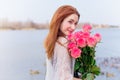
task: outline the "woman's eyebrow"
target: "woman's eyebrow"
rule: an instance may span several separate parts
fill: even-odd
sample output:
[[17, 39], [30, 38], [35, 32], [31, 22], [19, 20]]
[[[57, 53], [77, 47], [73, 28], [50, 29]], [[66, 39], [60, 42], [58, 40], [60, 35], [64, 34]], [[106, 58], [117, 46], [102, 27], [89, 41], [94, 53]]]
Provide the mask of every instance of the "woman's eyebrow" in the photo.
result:
[[74, 22], [74, 19], [70, 19], [70, 20]]
[[76, 21], [73, 19], [69, 19], [72, 21], [74, 21], [72, 22], [78, 23], [78, 21], [74, 22]]

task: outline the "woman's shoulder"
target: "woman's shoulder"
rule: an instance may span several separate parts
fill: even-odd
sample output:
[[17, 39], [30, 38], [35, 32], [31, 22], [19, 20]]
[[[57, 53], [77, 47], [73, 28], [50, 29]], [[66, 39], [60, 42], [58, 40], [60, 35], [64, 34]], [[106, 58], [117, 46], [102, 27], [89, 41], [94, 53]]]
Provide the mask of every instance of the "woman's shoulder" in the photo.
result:
[[56, 46], [59, 46], [67, 48], [68, 41], [67, 38], [63, 37], [58, 37], [56, 44]]
[[56, 43], [55, 44], [54, 52], [54, 56], [60, 56], [66, 55], [68, 54], [64, 54], [69, 52], [68, 51], [67, 45], [68, 41], [67, 39], [63, 37], [59, 37]]

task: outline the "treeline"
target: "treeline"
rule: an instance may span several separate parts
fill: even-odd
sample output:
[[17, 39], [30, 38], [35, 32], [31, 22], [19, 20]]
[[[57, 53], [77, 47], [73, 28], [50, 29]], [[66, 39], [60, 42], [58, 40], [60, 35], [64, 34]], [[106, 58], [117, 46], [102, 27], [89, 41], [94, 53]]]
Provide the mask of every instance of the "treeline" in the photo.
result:
[[[36, 23], [32, 21], [20, 22], [15, 21], [17, 22], [11, 22], [7, 20], [3, 20], [1, 21], [0, 22], [0, 27], [1, 31], [3, 29], [18, 30], [22, 30], [26, 29], [24, 30], [35, 29], [48, 29], [49, 27], [49, 23]], [[99, 24], [95, 24], [89, 23], [87, 24], [92, 24], [90, 25], [94, 28], [118, 28], [118, 26], [109, 25]], [[79, 23], [77, 28], [80, 28], [85, 24], [87, 23]]]
[[32, 21], [20, 22], [16, 22], [4, 21], [0, 21], [0, 29], [7, 29], [16, 30], [20, 30], [24, 29], [22, 30], [27, 29], [25, 30], [30, 29], [47, 29], [48, 27], [48, 23], [36, 23]]

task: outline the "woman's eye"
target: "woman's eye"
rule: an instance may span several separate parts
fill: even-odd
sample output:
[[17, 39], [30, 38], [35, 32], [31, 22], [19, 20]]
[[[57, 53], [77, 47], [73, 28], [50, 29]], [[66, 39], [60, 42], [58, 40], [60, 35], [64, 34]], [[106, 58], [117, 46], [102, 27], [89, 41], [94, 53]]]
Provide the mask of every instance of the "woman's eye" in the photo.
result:
[[78, 23], [75, 23], [76, 26]]
[[72, 24], [72, 21], [67, 21], [71, 24]]

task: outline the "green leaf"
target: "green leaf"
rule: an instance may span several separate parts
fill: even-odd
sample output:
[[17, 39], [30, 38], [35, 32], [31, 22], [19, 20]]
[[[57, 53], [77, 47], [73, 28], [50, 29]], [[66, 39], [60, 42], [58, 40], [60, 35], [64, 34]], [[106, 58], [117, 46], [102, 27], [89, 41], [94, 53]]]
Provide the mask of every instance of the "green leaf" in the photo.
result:
[[80, 62], [76, 61], [75, 60], [75, 64], [74, 69], [75, 71], [79, 69], [80, 65]]
[[93, 66], [91, 70], [91, 72], [97, 75], [101, 74], [100, 73], [100, 68], [96, 66]]
[[92, 57], [91, 65], [95, 65], [96, 63], [96, 62]]
[[81, 73], [84, 73], [84, 68], [79, 68], [79, 72]]
[[82, 74], [82, 80], [85, 80], [86, 76], [87, 78], [87, 73], [83, 73], [85, 74]]
[[94, 80], [94, 75], [92, 73], [88, 73], [86, 79], [84, 80]]

